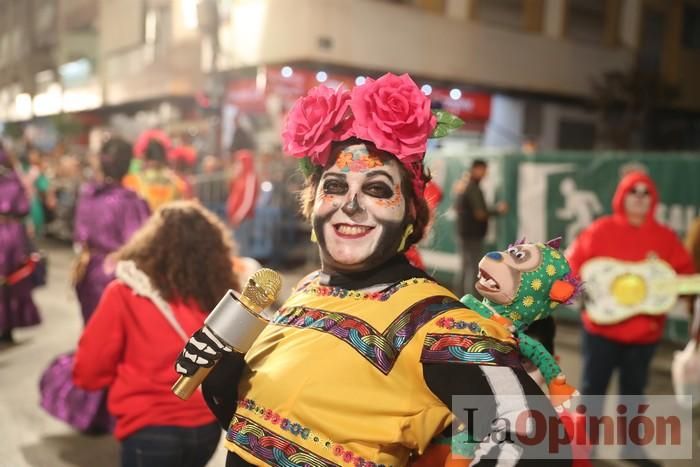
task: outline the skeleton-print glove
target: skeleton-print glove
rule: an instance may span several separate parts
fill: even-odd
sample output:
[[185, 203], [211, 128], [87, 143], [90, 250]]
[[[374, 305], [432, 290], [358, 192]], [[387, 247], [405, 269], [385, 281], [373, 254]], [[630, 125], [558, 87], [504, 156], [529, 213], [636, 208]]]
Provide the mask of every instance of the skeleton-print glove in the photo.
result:
[[231, 352], [233, 350], [224, 343], [205, 326], [194, 333], [187, 343], [177, 360], [175, 364], [175, 368], [178, 373], [185, 376], [192, 376], [200, 367], [209, 368], [216, 364], [223, 354]]

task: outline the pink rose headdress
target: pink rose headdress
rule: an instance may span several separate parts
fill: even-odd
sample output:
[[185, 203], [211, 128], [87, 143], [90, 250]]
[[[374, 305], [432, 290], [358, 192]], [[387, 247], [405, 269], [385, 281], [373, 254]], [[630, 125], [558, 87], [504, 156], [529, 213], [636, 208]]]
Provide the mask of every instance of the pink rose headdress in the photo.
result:
[[295, 103], [287, 116], [282, 133], [283, 149], [287, 154], [301, 159], [302, 169], [308, 176], [315, 166], [322, 167], [327, 163], [332, 143], [355, 137], [373, 143], [378, 149], [393, 154], [411, 174], [414, 191], [419, 197], [423, 194], [426, 178], [422, 162], [425, 155], [428, 138], [445, 136], [453, 129], [460, 127], [463, 123], [458, 117], [443, 111], [431, 111], [429, 98], [424, 95], [407, 73], [399, 76], [388, 73], [376, 80], [367, 78], [364, 84], [355, 87], [350, 91], [319, 86], [312, 89]]
[[136, 158], [143, 158], [150, 141], [154, 140], [161, 144], [167, 153], [172, 149], [172, 143], [170, 139], [164, 131], [156, 129], [151, 129], [143, 132], [139, 135], [133, 147], [133, 152]]
[[345, 90], [334, 90], [325, 86], [317, 86], [309, 91], [307, 95], [297, 100], [287, 116], [282, 133], [283, 148], [286, 153], [298, 158], [308, 157], [313, 165], [324, 166], [328, 159], [332, 142], [344, 140], [352, 136], [352, 121], [350, 113], [350, 92]]

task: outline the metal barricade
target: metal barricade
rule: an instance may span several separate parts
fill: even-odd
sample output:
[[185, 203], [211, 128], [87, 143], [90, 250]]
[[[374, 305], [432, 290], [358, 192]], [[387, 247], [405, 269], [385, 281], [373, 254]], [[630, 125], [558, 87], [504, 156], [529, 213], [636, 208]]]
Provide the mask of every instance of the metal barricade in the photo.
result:
[[[243, 222], [232, 232], [236, 241], [240, 255], [251, 257], [266, 264], [275, 265], [304, 262], [309, 255], [309, 249], [316, 250], [310, 242], [308, 226], [299, 216], [294, 203], [289, 203], [289, 197], [294, 195], [287, 192], [275, 191], [285, 189], [277, 185], [271, 191], [259, 192], [253, 216]], [[200, 174], [192, 177], [191, 181], [194, 194], [205, 207], [215, 213], [228, 224], [226, 209], [232, 174], [227, 172], [208, 174]]]
[[222, 220], [226, 221], [226, 203], [229, 193], [231, 179], [232, 175], [230, 171], [223, 171], [209, 174], [197, 174], [191, 178], [193, 192], [197, 199], [207, 208], [219, 216]]

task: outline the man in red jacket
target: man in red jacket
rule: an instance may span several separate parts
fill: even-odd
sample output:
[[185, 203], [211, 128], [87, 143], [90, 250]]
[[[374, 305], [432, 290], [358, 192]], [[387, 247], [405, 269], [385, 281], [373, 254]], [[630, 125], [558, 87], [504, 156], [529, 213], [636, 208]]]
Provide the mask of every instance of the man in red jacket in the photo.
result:
[[[689, 274], [694, 272], [693, 261], [675, 233], [655, 220], [654, 214], [658, 201], [658, 192], [652, 179], [644, 173], [636, 171], [627, 174], [620, 182], [613, 198], [613, 214], [598, 219], [582, 232], [570, 247], [567, 256], [573, 272], [577, 274], [586, 262], [597, 257], [607, 257], [629, 262], [642, 261], [653, 255], [669, 263], [678, 274]], [[585, 395], [605, 395], [613, 372], [619, 368], [619, 394], [624, 395], [640, 395], [644, 394], [650, 364], [657, 344], [662, 337], [666, 316], [639, 314], [616, 324], [604, 325], [594, 323], [584, 309], [582, 318], [584, 327], [583, 338], [583, 372], [581, 392]], [[653, 465], [650, 461], [640, 459], [638, 464]]]

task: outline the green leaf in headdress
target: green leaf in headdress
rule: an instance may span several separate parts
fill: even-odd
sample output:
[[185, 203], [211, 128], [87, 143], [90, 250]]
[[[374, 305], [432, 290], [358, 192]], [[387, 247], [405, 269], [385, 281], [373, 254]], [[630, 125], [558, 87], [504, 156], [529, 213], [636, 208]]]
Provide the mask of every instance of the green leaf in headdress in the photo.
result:
[[302, 173], [306, 178], [310, 177], [313, 173], [315, 169], [315, 168], [310, 159], [308, 156], [306, 156], [300, 159], [299, 160], [299, 167]]
[[464, 121], [458, 117], [444, 110], [434, 110], [432, 111], [436, 118], [437, 124], [430, 137], [433, 138], [440, 138], [445, 136], [454, 130], [464, 125]]

